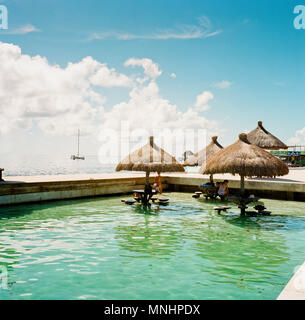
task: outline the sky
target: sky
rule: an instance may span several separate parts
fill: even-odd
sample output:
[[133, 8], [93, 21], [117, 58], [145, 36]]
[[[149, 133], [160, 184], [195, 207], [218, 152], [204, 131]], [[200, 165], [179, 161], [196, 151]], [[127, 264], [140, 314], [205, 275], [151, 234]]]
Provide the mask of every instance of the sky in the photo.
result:
[[82, 154], [96, 154], [101, 146], [108, 141], [107, 134], [113, 130], [120, 130], [122, 121], [129, 121], [130, 130], [147, 129], [149, 133], [164, 130], [205, 130], [207, 136], [218, 135], [220, 144], [226, 146], [236, 141], [238, 134], [254, 129], [260, 119], [267, 129], [288, 144], [305, 144], [305, 92], [304, 88], [305, 72], [305, 30], [294, 28], [294, 8], [298, 5], [305, 5], [305, 0], [250, 1], [240, 0], [166, 0], [114, 0], [110, 1], [96, 0], [81, 1], [67, 0], [7, 0], [0, 3], [8, 8], [8, 29], [0, 31], [0, 154], [29, 153], [33, 154], [68, 153], [75, 151], [77, 128], [82, 132]]

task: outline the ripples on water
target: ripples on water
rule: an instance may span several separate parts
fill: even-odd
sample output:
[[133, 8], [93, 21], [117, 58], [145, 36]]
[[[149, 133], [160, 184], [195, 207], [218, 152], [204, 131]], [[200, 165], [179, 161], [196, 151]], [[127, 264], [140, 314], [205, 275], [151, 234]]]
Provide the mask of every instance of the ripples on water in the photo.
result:
[[9, 277], [9, 290], [0, 289], [0, 298], [5, 299], [275, 299], [292, 275], [295, 267], [303, 263], [304, 257], [305, 228], [304, 203], [265, 200], [265, 204], [274, 214], [270, 217], [242, 218], [235, 211], [225, 216], [218, 216], [213, 209], [215, 203], [202, 200], [197, 201], [191, 198], [191, 194], [167, 194], [171, 200], [170, 206], [159, 208], [155, 206], [145, 211], [139, 206], [127, 206], [120, 202], [121, 197], [111, 197], [55, 202], [5, 208], [0, 208], [0, 264], [8, 267]]

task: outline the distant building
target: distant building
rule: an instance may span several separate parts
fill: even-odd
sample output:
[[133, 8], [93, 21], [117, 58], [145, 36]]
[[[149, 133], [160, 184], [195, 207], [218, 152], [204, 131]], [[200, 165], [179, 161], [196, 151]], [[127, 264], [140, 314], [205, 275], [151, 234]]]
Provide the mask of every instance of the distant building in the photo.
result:
[[271, 151], [271, 153], [275, 156], [279, 158], [290, 166], [293, 167], [305, 167], [305, 146], [289, 146], [289, 149], [287, 150]]

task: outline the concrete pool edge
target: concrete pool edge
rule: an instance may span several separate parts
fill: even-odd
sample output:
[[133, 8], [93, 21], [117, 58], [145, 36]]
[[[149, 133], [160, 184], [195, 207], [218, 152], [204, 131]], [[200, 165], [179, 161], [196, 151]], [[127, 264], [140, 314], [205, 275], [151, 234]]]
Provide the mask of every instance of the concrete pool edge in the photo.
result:
[[277, 300], [305, 300], [305, 261], [303, 264], [294, 275], [291, 279], [278, 297]]
[[[103, 174], [101, 175], [49, 176], [23, 177], [12, 177], [6, 178], [6, 181], [0, 183], [0, 206], [14, 205], [55, 200], [65, 200], [90, 197], [116, 195], [129, 193], [134, 189], [144, 188], [146, 178], [142, 175], [126, 175], [122, 174], [118, 175]], [[151, 177], [152, 184], [154, 177]], [[166, 181], [164, 187], [167, 188]]]
[[[143, 173], [118, 173], [114, 174], [93, 174], [71, 175], [41, 176], [15, 177], [5, 177], [5, 181], [0, 183], [0, 206], [54, 200], [72, 199], [79, 198], [99, 196], [125, 194], [129, 193], [134, 189], [143, 188], [145, 183], [145, 177]], [[287, 176], [281, 179], [247, 179], [245, 182], [246, 189], [261, 197], [274, 199], [287, 200], [305, 201], [305, 179], [296, 180], [294, 176]], [[186, 173], [179, 174], [163, 173], [163, 187], [165, 191], [186, 192], [191, 192], [198, 191], [199, 185], [208, 181], [209, 177], [198, 174]], [[223, 175], [215, 175], [214, 180], [217, 181], [229, 180], [229, 187], [233, 193], [240, 188], [239, 176]], [[154, 175], [152, 175], [149, 182], [154, 183]]]
[[[31, 203], [43, 201], [71, 199], [99, 196], [126, 194], [130, 193], [133, 189], [144, 188], [145, 178], [144, 174], [137, 173], [135, 174], [92, 174], [61, 176], [9, 177], [5, 177], [6, 181], [0, 183], [0, 206]], [[305, 181], [294, 181], [288, 178], [286, 179], [250, 179], [246, 181], [246, 188], [256, 193], [268, 191], [270, 196], [284, 200], [302, 200], [305, 195]], [[208, 181], [208, 177], [197, 174], [163, 174], [163, 182], [165, 190], [178, 192], [198, 190], [198, 186], [202, 183]], [[305, 300], [305, 262], [291, 279], [277, 299], [280, 300]], [[215, 181], [220, 181], [225, 179], [229, 179], [229, 188], [239, 190], [239, 182], [238, 177], [230, 177], [226, 175], [215, 175]], [[150, 182], [154, 183], [154, 174], [150, 178]]]

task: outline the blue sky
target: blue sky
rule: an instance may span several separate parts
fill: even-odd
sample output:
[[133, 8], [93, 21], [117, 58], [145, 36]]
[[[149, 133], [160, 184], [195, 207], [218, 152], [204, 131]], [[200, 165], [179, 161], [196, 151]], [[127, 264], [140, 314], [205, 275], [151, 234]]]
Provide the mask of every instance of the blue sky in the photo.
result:
[[[195, 103], [196, 96], [205, 91], [213, 92], [214, 99], [209, 102], [210, 108], [202, 113], [205, 118], [218, 121], [220, 126], [226, 130], [220, 140], [227, 144], [232, 143], [241, 131], [254, 129], [258, 120], [263, 120], [266, 128], [285, 141], [295, 136], [296, 131], [305, 128], [304, 54], [305, 50], [305, 30], [296, 30], [293, 26], [294, 15], [293, 10], [296, 5], [305, 4], [305, 0], [252, 1], [236, 0], [194, 0], [190, 1], [174, 0], [155, 0], [71, 1], [12, 0], [0, 2], [6, 5], [9, 11], [9, 32], [0, 31], [0, 41], [14, 44], [20, 47], [23, 53], [31, 56], [39, 55], [47, 58], [50, 64], [59, 64], [63, 69], [69, 62], [77, 63], [87, 56], [104, 63], [118, 72], [129, 75], [135, 72], [135, 68], [126, 68], [123, 63], [130, 58], [147, 58], [158, 64], [162, 74], [158, 79], [159, 92], [162, 97], [177, 105], [181, 111], [185, 111]], [[116, 104], [128, 98], [129, 88], [114, 89], [108, 88], [101, 91], [108, 97], [103, 107], [109, 111]], [[33, 26], [32, 32], [19, 32], [23, 26]], [[216, 87], [223, 81], [230, 83], [227, 88]], [[173, 72], [177, 78], [169, 77]], [[6, 135], [13, 137], [10, 132]]]

